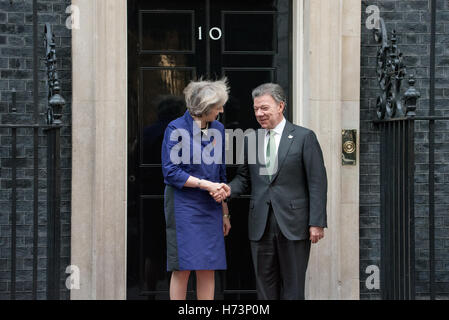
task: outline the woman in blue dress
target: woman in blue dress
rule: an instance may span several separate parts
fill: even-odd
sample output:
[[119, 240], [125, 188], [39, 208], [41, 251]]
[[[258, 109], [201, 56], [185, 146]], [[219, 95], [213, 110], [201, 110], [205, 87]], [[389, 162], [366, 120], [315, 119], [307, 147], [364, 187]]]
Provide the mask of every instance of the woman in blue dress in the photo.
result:
[[191, 271], [196, 271], [197, 283], [197, 296], [199, 300], [214, 300], [215, 270], [223, 270], [227, 268], [226, 262], [224, 238], [230, 231], [229, 213], [225, 200], [231, 194], [226, 182], [225, 153], [225, 137], [224, 126], [216, 120], [228, 99], [229, 89], [225, 79], [218, 81], [201, 81], [192, 82], [184, 89], [187, 111], [183, 116], [171, 122], [166, 129], [162, 146], [162, 167], [165, 185], [165, 206], [167, 249], [167, 270], [172, 272], [170, 284], [170, 300], [185, 300], [188, 280]]

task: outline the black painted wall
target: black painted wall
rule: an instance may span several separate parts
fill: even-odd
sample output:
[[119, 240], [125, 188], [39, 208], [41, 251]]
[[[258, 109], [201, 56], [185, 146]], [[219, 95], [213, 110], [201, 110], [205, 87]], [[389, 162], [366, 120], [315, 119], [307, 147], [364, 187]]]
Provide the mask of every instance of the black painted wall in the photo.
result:
[[[69, 292], [65, 288], [65, 269], [70, 263], [70, 204], [71, 168], [71, 30], [66, 27], [66, 8], [71, 4], [71, 0], [38, 0], [38, 18], [39, 92], [39, 106], [33, 104], [33, 14], [32, 0], [0, 0], [0, 124], [16, 124], [32, 123], [34, 108], [38, 107], [41, 114], [39, 121], [43, 125], [45, 121], [43, 113], [46, 109], [47, 101], [45, 54], [43, 46], [44, 23], [51, 23], [54, 29], [58, 62], [58, 71], [63, 97], [68, 101], [63, 111], [63, 127], [61, 133], [61, 172], [62, 176], [61, 211], [61, 299], [69, 299]], [[16, 299], [31, 299], [32, 280], [33, 220], [33, 131], [18, 130], [18, 147], [17, 176], [18, 180], [17, 199], [17, 235], [16, 244], [17, 248], [16, 259], [17, 267], [16, 282]], [[0, 128], [0, 299], [9, 299], [11, 286], [11, 228], [10, 224], [11, 208], [11, 130]], [[38, 289], [38, 299], [46, 299], [46, 267], [47, 261], [46, 218], [46, 137], [42, 130], [39, 134], [39, 208]], [[17, 114], [11, 113], [11, 92], [14, 87], [17, 92]]]
[[[373, 39], [372, 31], [367, 29], [365, 22], [369, 16], [366, 12], [367, 6], [376, 5], [380, 10], [380, 15], [385, 20], [389, 33], [395, 28], [399, 37], [399, 48], [403, 52], [408, 72], [417, 75], [417, 88], [421, 94], [417, 110], [418, 115], [429, 115], [430, 40], [431, 24], [430, 0], [362, 0], [362, 11], [361, 109], [360, 192], [360, 285], [361, 299], [380, 299], [380, 290], [367, 290], [365, 282], [368, 276], [365, 272], [368, 265], [380, 265], [380, 192], [379, 179], [380, 169], [379, 165], [380, 137], [379, 132], [372, 122], [375, 114], [376, 98], [380, 91], [375, 73], [377, 45]], [[437, 121], [435, 139], [435, 182], [435, 258], [437, 298], [449, 298], [449, 121]], [[416, 291], [418, 299], [429, 299], [429, 264], [428, 197], [428, 122], [423, 121], [416, 124], [415, 210], [416, 224]], [[435, 116], [449, 116], [449, 1], [437, 0], [436, 62]], [[408, 85], [404, 82], [406, 90]]]

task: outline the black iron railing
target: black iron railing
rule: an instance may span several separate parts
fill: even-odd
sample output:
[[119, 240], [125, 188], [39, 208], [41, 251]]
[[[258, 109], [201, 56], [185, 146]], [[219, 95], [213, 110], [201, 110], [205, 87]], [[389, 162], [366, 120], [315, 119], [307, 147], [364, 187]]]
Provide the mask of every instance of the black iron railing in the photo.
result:
[[381, 294], [383, 299], [415, 299], [416, 295], [415, 266], [415, 162], [415, 127], [417, 122], [427, 121], [429, 126], [429, 159], [428, 163], [429, 167], [428, 194], [429, 198], [429, 298], [434, 300], [437, 295], [435, 281], [435, 129], [435, 121], [448, 121], [449, 117], [435, 116], [434, 108], [435, 92], [435, 24], [436, 8], [435, 1], [432, 0], [431, 46], [430, 65], [429, 116], [416, 116], [416, 109], [417, 101], [420, 95], [414, 87], [415, 81], [412, 75], [409, 80], [409, 89], [401, 95], [401, 84], [407, 72], [402, 59], [403, 56], [397, 45], [396, 34], [393, 30], [389, 41], [384, 21], [380, 18], [379, 29], [375, 31], [375, 39], [380, 45], [377, 56], [377, 71], [378, 81], [382, 92], [377, 101], [377, 118], [374, 122], [381, 131], [380, 165], [381, 169], [380, 183], [381, 201]]
[[414, 144], [415, 124], [413, 119], [403, 118], [379, 122], [381, 133], [381, 154], [380, 161], [381, 175], [380, 179], [381, 205], [381, 287], [383, 299], [415, 299], [415, 243], [414, 234], [415, 230], [414, 223]]
[[396, 44], [397, 40], [395, 31], [393, 31], [390, 43], [384, 21], [380, 19], [380, 27], [375, 33], [375, 39], [380, 45], [377, 55], [377, 72], [378, 80], [382, 93], [377, 100], [377, 119], [375, 123], [380, 127], [381, 133], [380, 165], [381, 171], [380, 181], [381, 203], [381, 290], [383, 299], [415, 299], [415, 265], [414, 188], [415, 158], [414, 147], [416, 103], [420, 95], [414, 87], [415, 81], [412, 75], [409, 81], [409, 87], [403, 97], [401, 93], [401, 86], [406, 73], [406, 69], [402, 59], [402, 54]]
[[[47, 240], [46, 289], [48, 299], [59, 299], [59, 269], [60, 251], [59, 247], [60, 239], [60, 145], [59, 139], [61, 126], [53, 125], [25, 125], [11, 124], [9, 125], [0, 125], [1, 131], [11, 138], [10, 152], [11, 156], [10, 161], [1, 160], [6, 166], [11, 168], [11, 178], [5, 186], [11, 189], [10, 194], [11, 209], [9, 223], [11, 229], [10, 238], [10, 277], [9, 292], [11, 300], [15, 300], [18, 292], [23, 293], [28, 291], [28, 289], [17, 290], [17, 243], [18, 239], [17, 232], [18, 225], [23, 225], [23, 220], [18, 222], [18, 204], [22, 201], [18, 199], [18, 189], [24, 188], [23, 179], [18, 179], [17, 169], [29, 168], [30, 161], [32, 164], [33, 176], [32, 181], [33, 196], [32, 200], [33, 204], [32, 215], [33, 219], [31, 231], [33, 241], [31, 255], [21, 253], [20, 261], [32, 259], [32, 279], [25, 279], [32, 282], [31, 293], [31, 299], [38, 299], [38, 273], [39, 269], [38, 262], [42, 257], [38, 255], [39, 249], [39, 172], [40, 168], [39, 163], [39, 135], [47, 134], [47, 169], [47, 187], [46, 191], [47, 197], [47, 226], [46, 234]], [[18, 147], [22, 147], [17, 141], [18, 133], [31, 129], [33, 131], [32, 158], [18, 157]]]
[[[7, 292], [12, 300], [19, 299], [25, 295], [33, 300], [42, 297], [41, 293], [45, 292], [45, 299], [60, 299], [60, 250], [61, 234], [60, 203], [61, 193], [60, 146], [61, 116], [60, 112], [65, 102], [58, 92], [60, 91], [56, 69], [56, 56], [54, 38], [51, 27], [48, 23], [44, 29], [48, 83], [48, 106], [46, 114], [46, 124], [40, 124], [35, 111], [34, 124], [21, 124], [16, 122], [16, 92], [12, 89], [11, 106], [11, 114], [8, 124], [0, 124], [1, 135], [7, 139], [2, 139], [2, 147], [9, 149], [10, 159], [2, 159], [2, 169], [10, 169], [11, 174], [1, 186], [9, 189], [10, 209], [10, 279]], [[46, 173], [46, 219], [46, 223], [42, 222], [39, 215], [39, 210], [42, 205], [39, 200], [39, 178], [41, 170]], [[19, 195], [19, 190], [32, 188], [32, 210], [22, 209], [27, 207], [20, 202], [31, 200]], [[23, 182], [30, 179], [28, 174], [26, 179], [18, 176], [18, 170], [31, 169], [33, 173], [32, 178], [32, 186]], [[46, 239], [46, 255], [38, 249], [42, 248], [40, 238], [45, 235]], [[44, 278], [41, 273], [46, 271], [46, 285], [43, 289], [40, 279]], [[31, 226], [31, 231], [24, 236], [20, 228], [26, 228]], [[46, 146], [46, 155], [40, 155], [39, 150]], [[40, 143], [39, 137], [46, 136], [46, 143]], [[38, 110], [37, 94], [35, 94], [35, 110]], [[32, 156], [21, 150], [32, 149]], [[32, 246], [26, 245], [27, 239], [32, 238]], [[32, 222], [30, 226], [30, 219], [21, 216], [28, 216], [32, 213]], [[40, 229], [44, 224], [46, 232], [41, 234]], [[46, 266], [39, 263], [46, 258]], [[17, 243], [25, 242], [19, 248]], [[41, 167], [46, 161], [46, 169]], [[37, 68], [33, 72], [37, 76]], [[32, 142], [28, 142], [32, 135]]]

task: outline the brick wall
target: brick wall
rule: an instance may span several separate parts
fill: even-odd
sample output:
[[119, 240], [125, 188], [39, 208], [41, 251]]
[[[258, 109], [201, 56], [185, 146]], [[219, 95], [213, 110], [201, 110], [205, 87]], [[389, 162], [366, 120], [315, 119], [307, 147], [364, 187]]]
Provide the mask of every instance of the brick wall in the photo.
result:
[[[36, 107], [33, 102], [33, 14], [32, 0], [0, 0], [0, 124], [30, 124], [33, 120], [33, 112]], [[70, 264], [70, 213], [71, 159], [71, 31], [64, 26], [68, 16], [65, 12], [67, 6], [71, 4], [71, 0], [38, 0], [38, 22], [39, 90], [39, 99], [40, 125], [45, 123], [44, 114], [47, 104], [45, 53], [43, 46], [44, 23], [51, 23], [56, 37], [56, 46], [58, 61], [58, 73], [62, 89], [62, 94], [67, 103], [63, 111], [63, 127], [61, 133], [61, 189], [61, 299], [69, 298], [69, 292], [65, 288], [65, 267]], [[33, 131], [21, 129], [17, 133], [18, 152], [17, 171], [18, 184], [17, 195], [17, 247], [16, 260], [17, 266], [16, 283], [16, 299], [31, 299], [32, 278], [33, 226]], [[1, 164], [0, 179], [0, 299], [9, 299], [11, 286], [11, 228], [10, 224], [11, 206], [11, 129], [0, 129], [0, 160]], [[46, 160], [46, 134], [40, 130], [39, 135], [39, 182], [38, 285], [38, 299], [46, 299], [47, 231], [46, 182], [47, 165]], [[14, 87], [17, 92], [17, 113], [12, 113], [11, 92]]]
[[[369, 15], [365, 9], [371, 5], [379, 6], [381, 17], [385, 20], [389, 33], [394, 29], [398, 32], [398, 45], [404, 55], [408, 72], [416, 75], [417, 81], [416, 87], [421, 94], [417, 110], [417, 115], [428, 115], [429, 103], [430, 49], [430, 1], [416, 0], [391, 0], [385, 1], [363, 0], [362, 8], [361, 114], [360, 187], [360, 285], [361, 299], [380, 299], [380, 290], [368, 290], [365, 285], [365, 281], [368, 276], [365, 272], [367, 266], [372, 265], [380, 266], [380, 190], [379, 181], [380, 169], [379, 165], [380, 137], [379, 132], [372, 122], [374, 118], [377, 96], [380, 91], [375, 74], [375, 69], [377, 45], [373, 39], [371, 30], [366, 29], [365, 22]], [[437, 121], [435, 139], [435, 181], [435, 232], [436, 288], [440, 298], [449, 298], [449, 136], [449, 121]], [[428, 193], [428, 122], [424, 121], [416, 123], [415, 211], [416, 223], [416, 291], [418, 299], [427, 299], [429, 291], [429, 252], [428, 211], [429, 204]], [[437, 0], [437, 27], [435, 115], [449, 116], [449, 1]]]

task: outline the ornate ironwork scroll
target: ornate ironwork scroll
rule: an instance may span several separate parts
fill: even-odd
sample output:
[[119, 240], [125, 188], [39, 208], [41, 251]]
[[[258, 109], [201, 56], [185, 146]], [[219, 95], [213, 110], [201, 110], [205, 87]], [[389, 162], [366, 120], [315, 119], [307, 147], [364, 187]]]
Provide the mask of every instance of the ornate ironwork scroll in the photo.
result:
[[403, 59], [403, 55], [400, 51], [397, 45], [397, 40], [396, 31], [393, 30], [390, 41], [388, 38], [388, 34], [384, 20], [380, 17], [379, 24], [379, 29], [374, 29], [374, 37], [376, 42], [380, 44], [377, 54], [377, 62], [376, 69], [377, 77], [382, 93], [377, 99], [377, 109], [376, 111], [378, 119], [383, 120], [394, 118], [410, 117], [415, 116], [416, 102], [420, 95], [418, 91], [414, 88], [415, 81], [413, 75], [410, 76], [409, 83], [410, 87], [404, 95], [401, 95], [401, 88], [402, 82], [407, 73], [406, 67]]
[[60, 90], [61, 92], [57, 71], [57, 61], [55, 45], [54, 36], [51, 25], [47, 23], [44, 30], [44, 45], [46, 49], [46, 60], [48, 81], [48, 94], [47, 119], [47, 124], [51, 125], [52, 124], [58, 125], [62, 124], [61, 117], [62, 108], [66, 103], [64, 99], [60, 94]]

